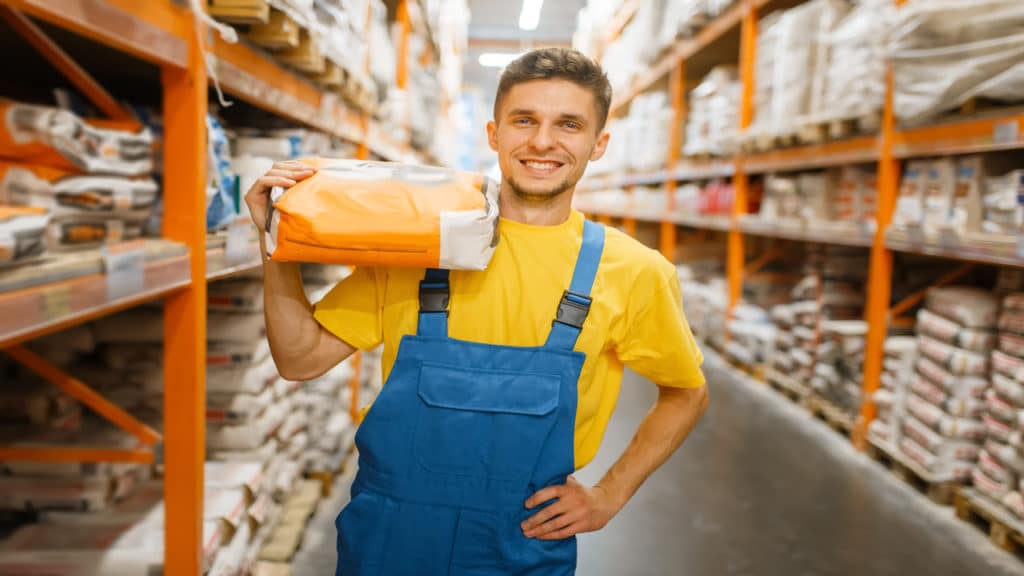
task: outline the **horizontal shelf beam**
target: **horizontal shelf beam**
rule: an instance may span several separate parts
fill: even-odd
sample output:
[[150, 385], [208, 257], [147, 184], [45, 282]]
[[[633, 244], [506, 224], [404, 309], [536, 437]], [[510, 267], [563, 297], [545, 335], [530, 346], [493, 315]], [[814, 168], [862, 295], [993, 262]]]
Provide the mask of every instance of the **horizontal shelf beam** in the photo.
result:
[[8, 5], [27, 14], [157, 65], [184, 68], [188, 67], [188, 47], [185, 39], [194, 23], [193, 16], [189, 10], [169, 0], [146, 0], [142, 2], [135, 0], [8, 0]]
[[154, 451], [147, 449], [135, 449], [77, 448], [53, 446], [40, 446], [22, 447], [0, 446], [0, 462], [67, 462], [126, 463], [152, 464], [155, 462]]
[[108, 277], [104, 274], [95, 274], [23, 289], [0, 295], [0, 348], [11, 346], [160, 298], [190, 285], [189, 258], [187, 254], [146, 262], [143, 273], [143, 290], [122, 296], [111, 297], [108, 292]]
[[850, 139], [834, 141], [816, 145], [798, 147], [741, 155], [739, 161], [745, 173], [754, 174], [781, 171], [792, 171], [813, 169], [862, 163], [875, 163], [881, 158], [878, 136], [865, 136]]
[[965, 120], [957, 120], [911, 129], [897, 130], [894, 137], [893, 150], [895, 156], [899, 158], [975, 153], [1024, 148], [1024, 111], [1018, 108], [995, 113], [984, 117]]

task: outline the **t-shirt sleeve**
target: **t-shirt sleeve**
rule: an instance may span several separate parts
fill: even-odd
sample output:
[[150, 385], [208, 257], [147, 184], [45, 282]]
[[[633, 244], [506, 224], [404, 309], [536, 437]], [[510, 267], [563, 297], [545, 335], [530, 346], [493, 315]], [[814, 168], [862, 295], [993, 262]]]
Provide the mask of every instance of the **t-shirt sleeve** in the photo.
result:
[[373, 268], [356, 268], [352, 275], [340, 282], [321, 300], [314, 306], [314, 317], [324, 328], [345, 342], [358, 349], [367, 350], [377, 347], [383, 341], [382, 314], [386, 285], [386, 272]]
[[623, 334], [616, 347], [616, 354], [621, 362], [642, 376], [661, 386], [680, 387], [700, 387], [706, 383], [701, 368], [703, 356], [696, 343], [683, 311], [680, 285], [673, 271], [667, 278], [665, 272], [659, 275], [652, 290], [634, 290], [627, 306]]

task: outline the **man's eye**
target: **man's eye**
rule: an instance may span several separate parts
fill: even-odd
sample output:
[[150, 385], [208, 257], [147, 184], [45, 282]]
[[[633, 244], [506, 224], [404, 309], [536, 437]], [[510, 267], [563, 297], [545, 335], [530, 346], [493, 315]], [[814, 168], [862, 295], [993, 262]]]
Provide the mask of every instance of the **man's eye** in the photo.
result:
[[527, 125], [531, 124], [531, 120], [527, 118], [520, 118], [515, 120], [515, 123], [519, 125]]
[[579, 128], [578, 124], [574, 122], [567, 122], [563, 123], [563, 126], [569, 129], [574, 130]]

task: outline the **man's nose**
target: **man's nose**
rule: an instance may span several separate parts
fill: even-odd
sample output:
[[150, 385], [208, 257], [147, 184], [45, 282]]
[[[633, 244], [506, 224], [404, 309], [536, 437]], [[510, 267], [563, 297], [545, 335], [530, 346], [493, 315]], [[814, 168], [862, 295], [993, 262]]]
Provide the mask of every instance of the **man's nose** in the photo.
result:
[[552, 128], [549, 126], [541, 124], [536, 130], [530, 140], [531, 147], [538, 150], [546, 150], [553, 147], [555, 140], [552, 133]]

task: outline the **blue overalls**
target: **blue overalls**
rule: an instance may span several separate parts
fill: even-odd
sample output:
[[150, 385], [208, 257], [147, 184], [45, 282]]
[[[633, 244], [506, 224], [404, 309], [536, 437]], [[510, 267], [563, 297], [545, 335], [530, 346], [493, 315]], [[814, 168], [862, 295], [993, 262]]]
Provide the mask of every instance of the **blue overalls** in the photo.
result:
[[338, 515], [338, 576], [530, 575], [558, 576], [575, 574], [576, 539], [545, 541], [525, 538], [519, 524], [539, 510], [526, 510], [524, 502], [540, 488], [564, 483], [574, 469], [574, 435], [578, 381], [586, 355], [573, 350], [591, 303], [590, 293], [604, 246], [604, 227], [586, 220], [581, 248], [570, 286], [561, 299], [547, 342], [541, 347], [509, 347], [456, 340], [448, 337], [448, 272], [429, 269], [420, 285], [418, 334], [402, 338], [392, 373], [355, 437], [360, 456], [350, 504]]

